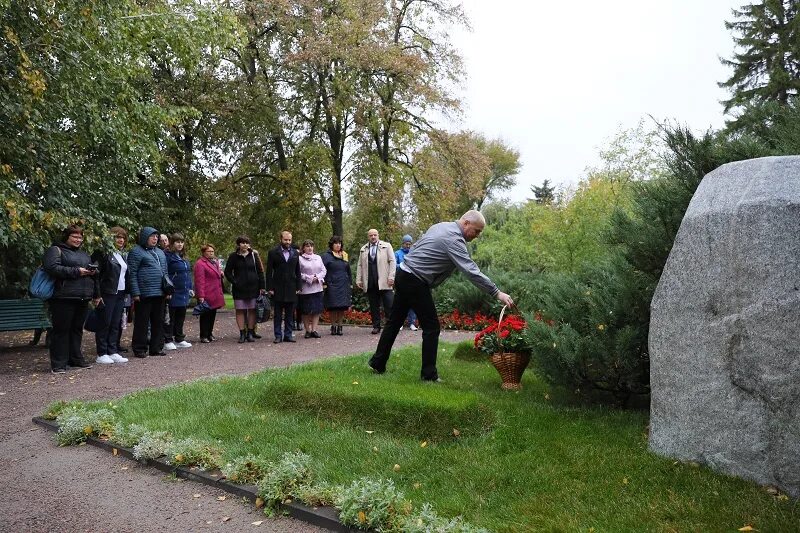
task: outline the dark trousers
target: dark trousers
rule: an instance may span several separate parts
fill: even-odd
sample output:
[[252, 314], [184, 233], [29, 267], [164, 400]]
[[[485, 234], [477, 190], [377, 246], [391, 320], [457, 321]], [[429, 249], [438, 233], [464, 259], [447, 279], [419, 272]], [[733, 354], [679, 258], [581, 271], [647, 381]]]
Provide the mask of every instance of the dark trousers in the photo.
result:
[[[142, 354], [148, 352], [151, 354], [159, 353], [163, 342], [164, 300], [163, 296], [141, 298], [135, 305], [134, 325], [132, 339], [132, 347], [135, 354]], [[148, 340], [148, 325], [150, 329], [150, 335]]]
[[169, 307], [169, 323], [165, 325], [165, 342], [180, 342], [185, 340], [184, 326], [187, 308], [185, 307]]
[[124, 307], [124, 294], [102, 294], [107, 325], [95, 334], [96, 346], [98, 357], [104, 355], [119, 354], [119, 342], [121, 331], [121, 324], [122, 314]]
[[[273, 319], [274, 333], [275, 337], [288, 338], [292, 338], [293, 334], [293, 322], [294, 318], [295, 302], [275, 301], [273, 303], [273, 310], [274, 314]], [[280, 329], [283, 322], [283, 331]]]
[[384, 290], [370, 289], [366, 292], [368, 297], [373, 328], [380, 329], [381, 327], [380, 305], [383, 304], [384, 314], [388, 322], [393, 306], [394, 294], [392, 290]]
[[204, 313], [200, 315], [199, 320], [200, 337], [201, 339], [205, 338], [209, 339], [212, 335], [216, 317], [217, 311], [218, 310], [214, 309]]
[[50, 345], [49, 349], [52, 369], [66, 369], [68, 364], [77, 365], [84, 362], [84, 357], [81, 350], [83, 328], [88, 311], [88, 300], [72, 299], [54, 299], [49, 300], [49, 306], [52, 322], [52, 330], [50, 336]]
[[426, 380], [434, 380], [438, 378], [436, 364], [440, 326], [430, 287], [415, 276], [401, 270], [396, 273], [395, 288], [396, 292], [391, 312], [385, 328], [382, 333], [375, 353], [369, 362], [372, 367], [381, 372], [385, 371], [391, 349], [400, 329], [403, 325], [409, 310], [413, 309], [416, 313], [423, 331], [422, 336], [422, 358], [421, 379]]

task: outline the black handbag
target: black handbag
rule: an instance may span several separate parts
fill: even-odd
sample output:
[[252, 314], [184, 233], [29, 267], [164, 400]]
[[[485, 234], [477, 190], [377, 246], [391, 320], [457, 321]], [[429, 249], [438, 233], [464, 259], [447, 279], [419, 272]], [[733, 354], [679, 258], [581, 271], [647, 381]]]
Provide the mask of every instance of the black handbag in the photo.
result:
[[271, 312], [271, 308], [269, 300], [266, 296], [262, 294], [256, 298], [256, 317], [258, 323], [263, 323], [269, 320]]
[[170, 278], [168, 274], [163, 274], [162, 279], [161, 288], [165, 295], [173, 295], [175, 292], [175, 287], [173, 282]]
[[106, 313], [105, 306], [101, 304], [88, 312], [84, 325], [85, 330], [96, 333], [101, 331], [109, 325], [107, 320], [108, 318]]

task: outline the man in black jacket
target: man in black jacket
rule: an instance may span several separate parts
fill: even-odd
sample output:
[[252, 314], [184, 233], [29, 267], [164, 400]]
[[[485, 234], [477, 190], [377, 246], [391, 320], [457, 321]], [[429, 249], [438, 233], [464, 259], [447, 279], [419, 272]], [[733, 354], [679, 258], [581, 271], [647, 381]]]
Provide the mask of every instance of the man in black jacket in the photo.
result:
[[[292, 325], [294, 310], [297, 300], [297, 293], [301, 287], [298, 252], [292, 247], [292, 234], [288, 231], [282, 231], [280, 237], [280, 244], [268, 252], [266, 271], [266, 287], [273, 300], [275, 343], [286, 342], [294, 342]], [[283, 331], [281, 327], [283, 322]]]

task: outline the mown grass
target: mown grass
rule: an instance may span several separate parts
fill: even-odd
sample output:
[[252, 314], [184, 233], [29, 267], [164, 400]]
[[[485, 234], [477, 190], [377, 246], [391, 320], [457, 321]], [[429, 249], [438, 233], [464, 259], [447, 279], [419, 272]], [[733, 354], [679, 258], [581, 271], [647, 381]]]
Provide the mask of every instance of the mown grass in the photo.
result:
[[441, 516], [463, 515], [469, 522], [498, 531], [706, 531], [734, 531], [748, 524], [760, 531], [790, 531], [800, 529], [799, 503], [773, 497], [757, 485], [649, 454], [647, 447], [647, 413], [572, 406], [553, 400], [558, 396], [528, 372], [523, 379], [525, 389], [515, 394], [499, 390], [499, 376], [490, 365], [452, 359], [452, 346], [443, 346], [439, 367], [442, 385], [419, 382], [419, 347], [395, 351], [386, 375], [373, 375], [366, 366], [366, 356], [343, 357], [280, 370], [270, 370], [243, 377], [225, 377], [133, 394], [119, 401], [115, 412], [123, 423], [141, 423], [153, 430], [167, 430], [176, 436], [219, 440], [228, 459], [250, 453], [274, 461], [287, 451], [301, 450], [314, 458], [317, 478], [333, 483], [348, 483], [361, 476], [392, 479], [416, 506], [429, 501]]

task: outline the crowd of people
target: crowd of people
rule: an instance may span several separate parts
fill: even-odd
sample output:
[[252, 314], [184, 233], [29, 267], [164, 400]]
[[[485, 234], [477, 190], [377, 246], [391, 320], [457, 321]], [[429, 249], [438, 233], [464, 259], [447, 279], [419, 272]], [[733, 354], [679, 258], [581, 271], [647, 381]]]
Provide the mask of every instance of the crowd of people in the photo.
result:
[[[279, 243], [266, 254], [266, 266], [246, 235], [238, 236], [235, 247], [222, 268], [214, 246], [207, 242], [200, 247], [201, 257], [192, 265], [185, 256], [186, 241], [182, 233], [162, 234], [154, 227], [142, 227], [135, 245], [127, 252], [128, 232], [119, 226], [110, 229], [115, 248], [109, 252], [95, 252], [91, 257], [83, 249], [83, 228], [72, 224], [62, 232], [62, 238], [44, 253], [43, 268], [55, 281], [55, 291], [48, 303], [53, 322], [49, 345], [52, 373], [65, 373], [68, 367], [91, 368], [82, 351], [82, 334], [93, 303], [97, 364], [116, 364], [128, 362], [120, 342], [123, 329], [132, 322], [131, 351], [134, 357], [164, 356], [168, 351], [192, 348], [183, 329], [192, 297], [197, 299], [192, 314], [199, 315], [199, 343], [215, 342], [214, 329], [218, 310], [225, 307], [224, 279], [230, 283], [239, 343], [253, 342], [262, 338], [257, 331], [257, 307], [268, 299], [272, 306], [274, 343], [295, 342], [295, 331], [304, 330], [304, 338], [320, 338], [319, 319], [325, 309], [330, 314], [330, 335], [343, 335], [343, 318], [352, 305], [352, 272], [341, 236], [331, 236], [325, 253], [316, 254], [314, 241], [306, 239], [296, 248], [290, 231], [281, 231]], [[366, 293], [369, 302], [373, 334], [382, 334], [369, 366], [378, 373], [384, 372], [393, 341], [406, 322], [416, 331], [417, 315], [423, 334], [421, 379], [437, 381], [436, 352], [440, 327], [430, 291], [456, 269], [463, 271], [474, 284], [510, 306], [514, 302], [481, 273], [470, 257], [465, 244], [479, 235], [486, 222], [478, 211], [469, 211], [458, 221], [433, 225], [414, 248], [412, 236], [406, 235], [396, 253], [389, 242], [380, 240], [377, 229], [370, 229], [356, 263], [355, 285]], [[381, 306], [385, 319], [385, 330], [381, 318]]]
[[[199, 343], [215, 342], [214, 329], [218, 310], [225, 307], [224, 279], [230, 283], [239, 343], [253, 342], [263, 337], [257, 332], [256, 311], [258, 299], [269, 297], [273, 311], [274, 343], [295, 342], [295, 331], [304, 331], [304, 338], [320, 338], [319, 319], [325, 309], [330, 314], [330, 335], [343, 335], [344, 314], [352, 305], [352, 277], [350, 264], [340, 236], [330, 237], [327, 252], [317, 255], [313, 241], [307, 239], [297, 248], [289, 231], [280, 233], [280, 243], [266, 254], [266, 265], [245, 234], [236, 239], [236, 247], [222, 266], [211, 243], [200, 246], [200, 257], [192, 264], [186, 257], [186, 242], [183, 233], [167, 235], [150, 226], [142, 228], [133, 247], [128, 252], [129, 233], [121, 227], [110, 228], [115, 248], [111, 252], [95, 251], [90, 257], [83, 247], [83, 229], [78, 225], [70, 225], [44, 255], [43, 268], [55, 281], [55, 292], [49, 303], [53, 326], [48, 339], [53, 373], [65, 373], [68, 367], [87, 368], [93, 366], [83, 354], [81, 343], [91, 304], [101, 318], [95, 338], [97, 364], [112, 364], [129, 362], [123, 354], [130, 351], [133, 357], [164, 356], [167, 352], [192, 347], [184, 330], [187, 312], [199, 315]], [[130, 350], [121, 345], [122, 332], [130, 323], [133, 327]], [[390, 266], [388, 260], [381, 266], [382, 280], [388, 267], [394, 268], [394, 255]], [[190, 308], [193, 297], [198, 305], [194, 310]], [[375, 323], [380, 331], [380, 314]]]

